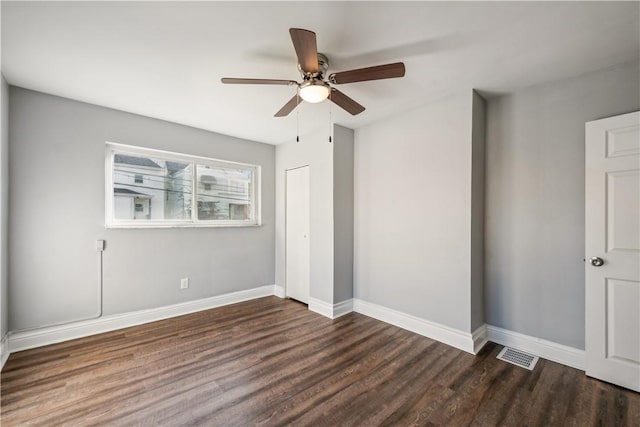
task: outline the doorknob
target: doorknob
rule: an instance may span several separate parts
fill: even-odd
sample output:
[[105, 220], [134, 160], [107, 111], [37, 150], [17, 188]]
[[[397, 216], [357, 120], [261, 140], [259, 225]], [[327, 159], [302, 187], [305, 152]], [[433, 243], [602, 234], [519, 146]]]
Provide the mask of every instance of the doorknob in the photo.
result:
[[598, 257], [592, 257], [590, 260], [591, 265], [595, 267], [599, 267], [603, 265], [604, 264], [604, 260], [602, 258]]

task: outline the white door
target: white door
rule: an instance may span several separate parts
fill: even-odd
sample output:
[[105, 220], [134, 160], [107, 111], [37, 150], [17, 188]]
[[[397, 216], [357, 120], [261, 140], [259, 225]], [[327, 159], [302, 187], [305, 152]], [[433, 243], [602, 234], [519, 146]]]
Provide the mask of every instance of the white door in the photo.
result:
[[309, 292], [309, 266], [310, 262], [309, 241], [309, 218], [310, 214], [309, 201], [309, 167], [305, 166], [286, 171], [286, 275], [285, 280], [286, 296], [308, 304]]
[[585, 215], [586, 321], [586, 374], [640, 392], [640, 112], [627, 114], [586, 123], [586, 160], [585, 183], [586, 211]]

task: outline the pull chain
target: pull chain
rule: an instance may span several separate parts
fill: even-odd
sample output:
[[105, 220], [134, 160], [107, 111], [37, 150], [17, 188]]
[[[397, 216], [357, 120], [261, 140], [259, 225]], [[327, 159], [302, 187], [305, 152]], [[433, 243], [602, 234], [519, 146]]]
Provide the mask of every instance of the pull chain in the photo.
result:
[[330, 91], [329, 98], [329, 139], [329, 143], [332, 143], [332, 132], [333, 128], [332, 123], [332, 106], [331, 97], [331, 93]]
[[[299, 142], [299, 108], [296, 109], [297, 123], [296, 138], [296, 142]], [[300, 98], [299, 91], [298, 89], [296, 96], [297, 98], [297, 105], [299, 105], [300, 101], [299, 96]]]

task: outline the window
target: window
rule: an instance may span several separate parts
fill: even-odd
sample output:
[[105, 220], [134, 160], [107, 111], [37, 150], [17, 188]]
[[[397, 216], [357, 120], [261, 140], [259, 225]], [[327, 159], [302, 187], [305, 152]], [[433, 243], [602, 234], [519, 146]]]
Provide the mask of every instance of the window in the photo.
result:
[[260, 170], [259, 166], [136, 147], [112, 143], [106, 143], [106, 226], [117, 228], [160, 227], [247, 226], [260, 224], [259, 194]]

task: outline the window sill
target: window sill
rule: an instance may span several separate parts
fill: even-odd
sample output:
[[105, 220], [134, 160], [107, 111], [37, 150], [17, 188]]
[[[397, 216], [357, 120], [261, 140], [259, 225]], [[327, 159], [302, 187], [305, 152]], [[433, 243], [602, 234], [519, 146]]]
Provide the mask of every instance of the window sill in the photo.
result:
[[105, 224], [105, 229], [147, 229], [170, 228], [230, 228], [253, 227], [260, 227], [264, 224], [205, 224], [192, 223], [188, 224]]

